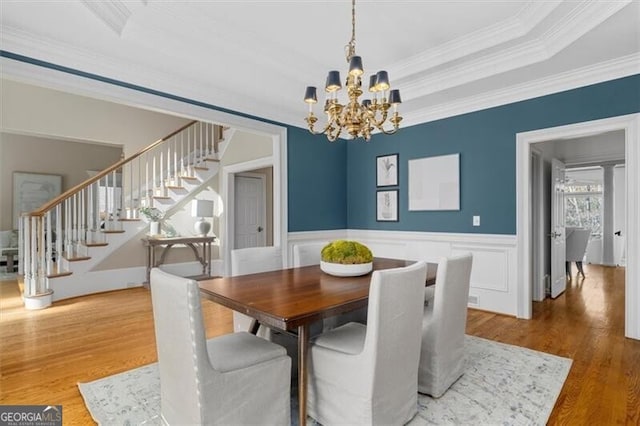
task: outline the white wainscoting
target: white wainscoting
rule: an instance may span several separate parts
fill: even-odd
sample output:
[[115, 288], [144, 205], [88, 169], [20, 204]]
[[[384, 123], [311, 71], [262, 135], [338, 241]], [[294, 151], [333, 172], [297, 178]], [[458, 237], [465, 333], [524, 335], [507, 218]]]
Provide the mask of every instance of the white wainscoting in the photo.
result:
[[293, 245], [311, 242], [331, 240], [340, 238], [356, 240], [365, 244], [372, 250], [374, 256], [426, 261], [436, 263], [442, 257], [471, 252], [474, 256], [471, 277], [470, 297], [478, 302], [468, 306], [476, 308], [515, 316], [517, 308], [516, 287], [517, 266], [516, 261], [516, 235], [461, 234], [394, 231], [360, 230], [336, 230], [332, 231], [320, 231], [289, 233], [288, 259], [292, 259]]

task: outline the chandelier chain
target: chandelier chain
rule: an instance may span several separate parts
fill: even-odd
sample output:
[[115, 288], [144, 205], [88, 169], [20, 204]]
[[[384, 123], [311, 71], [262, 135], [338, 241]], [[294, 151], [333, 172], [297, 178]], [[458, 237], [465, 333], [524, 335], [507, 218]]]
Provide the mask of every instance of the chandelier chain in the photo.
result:
[[348, 63], [355, 54], [355, 44], [356, 40], [355, 31], [355, 27], [356, 23], [355, 18], [355, 0], [352, 0], [352, 29], [351, 38], [349, 42], [346, 47], [347, 52], [346, 57]]

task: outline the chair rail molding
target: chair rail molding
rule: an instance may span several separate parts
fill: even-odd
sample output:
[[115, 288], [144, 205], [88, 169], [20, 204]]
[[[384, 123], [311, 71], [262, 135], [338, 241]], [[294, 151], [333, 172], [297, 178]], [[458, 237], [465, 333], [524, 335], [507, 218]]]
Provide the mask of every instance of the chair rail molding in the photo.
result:
[[516, 148], [517, 250], [517, 317], [528, 319], [532, 317], [532, 297], [531, 210], [532, 206], [529, 197], [532, 182], [531, 181], [530, 159], [532, 144], [544, 141], [573, 138], [618, 130], [625, 130], [625, 164], [627, 211], [626, 209], [627, 253], [627, 266], [625, 272], [625, 337], [640, 339], [640, 153], [640, 114], [637, 113], [603, 119], [520, 133], [516, 135]]

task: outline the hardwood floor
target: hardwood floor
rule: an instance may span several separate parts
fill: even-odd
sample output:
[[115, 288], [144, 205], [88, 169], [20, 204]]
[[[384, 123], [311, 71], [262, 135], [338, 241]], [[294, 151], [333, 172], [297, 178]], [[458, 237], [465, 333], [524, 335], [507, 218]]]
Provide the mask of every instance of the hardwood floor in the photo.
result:
[[[76, 383], [93, 380], [156, 361], [155, 344], [150, 297], [147, 290], [138, 288], [87, 296], [56, 303], [50, 308], [40, 311], [24, 311], [16, 282], [1, 282], [0, 287], [0, 404], [62, 404], [64, 424], [91, 424], [92, 420], [85, 407]], [[534, 319], [529, 321], [475, 310], [469, 310], [467, 329], [468, 334], [551, 353], [573, 359], [572, 368], [549, 421], [553, 425], [585, 425], [640, 424], [640, 342], [624, 338], [624, 269], [586, 265], [586, 280], [573, 278], [568, 291], [557, 299], [534, 304]], [[232, 331], [231, 312], [225, 308], [203, 299], [203, 308], [208, 338]]]

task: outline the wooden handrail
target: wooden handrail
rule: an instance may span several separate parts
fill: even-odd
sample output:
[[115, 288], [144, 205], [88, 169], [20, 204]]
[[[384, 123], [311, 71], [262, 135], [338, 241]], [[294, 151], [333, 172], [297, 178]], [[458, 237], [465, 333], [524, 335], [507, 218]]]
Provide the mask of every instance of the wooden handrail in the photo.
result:
[[193, 125], [198, 122], [194, 120], [182, 127], [139, 151], [131, 157], [121, 160], [92, 177], [66, 191], [62, 194], [51, 200], [45, 204], [39, 209], [23, 215], [32, 216], [42, 216], [59, 204], [65, 200], [80, 192], [80, 191], [106, 176], [110, 173], [118, 169], [156, 147], [165, 141]]

